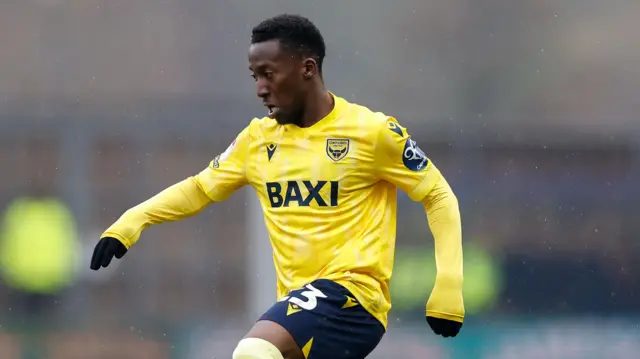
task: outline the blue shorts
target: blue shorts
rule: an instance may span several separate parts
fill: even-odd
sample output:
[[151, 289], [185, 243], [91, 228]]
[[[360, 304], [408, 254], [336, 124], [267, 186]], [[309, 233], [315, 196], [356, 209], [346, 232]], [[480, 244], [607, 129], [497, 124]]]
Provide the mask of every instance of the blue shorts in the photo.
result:
[[274, 304], [260, 319], [276, 322], [285, 328], [292, 336], [305, 355], [307, 359], [364, 359], [377, 346], [385, 332], [383, 325], [360, 305], [352, 294], [344, 287], [332, 281], [324, 279], [318, 279], [300, 289], [291, 291], [289, 295]]

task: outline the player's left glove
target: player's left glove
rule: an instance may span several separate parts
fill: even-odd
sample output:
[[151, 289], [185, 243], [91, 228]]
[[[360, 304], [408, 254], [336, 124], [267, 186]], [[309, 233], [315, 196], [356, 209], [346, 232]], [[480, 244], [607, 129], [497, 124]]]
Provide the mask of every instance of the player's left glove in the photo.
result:
[[455, 278], [446, 278], [442, 276], [436, 276], [436, 282], [434, 288], [426, 306], [426, 320], [433, 331], [438, 335], [445, 337], [455, 337], [461, 329], [465, 313], [462, 292], [462, 281]]
[[441, 335], [444, 337], [455, 337], [459, 332], [462, 326], [461, 322], [433, 317], [427, 316], [426, 319], [429, 325], [436, 335]]

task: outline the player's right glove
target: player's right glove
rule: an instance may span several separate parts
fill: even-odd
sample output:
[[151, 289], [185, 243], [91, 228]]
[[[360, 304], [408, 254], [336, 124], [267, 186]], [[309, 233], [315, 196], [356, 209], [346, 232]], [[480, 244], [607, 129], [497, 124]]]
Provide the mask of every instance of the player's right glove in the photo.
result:
[[102, 237], [94, 249], [92, 257], [90, 266], [92, 270], [97, 270], [101, 267], [107, 267], [111, 262], [114, 256], [118, 259], [122, 258], [127, 252], [127, 248], [118, 239], [110, 237]]

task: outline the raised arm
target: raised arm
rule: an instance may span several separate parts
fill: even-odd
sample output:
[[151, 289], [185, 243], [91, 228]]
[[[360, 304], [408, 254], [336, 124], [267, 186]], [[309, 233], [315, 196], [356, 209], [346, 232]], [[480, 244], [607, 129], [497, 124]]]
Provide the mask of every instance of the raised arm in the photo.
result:
[[169, 187], [147, 200], [126, 211], [123, 215], [104, 232], [95, 248], [91, 262], [91, 269], [96, 270], [109, 265], [113, 257], [120, 258], [138, 241], [143, 230], [151, 225], [180, 220], [197, 214], [213, 202], [221, 202], [230, 196], [233, 192], [247, 183], [245, 172], [246, 156], [249, 139], [248, 128], [245, 128], [225, 151], [214, 159], [209, 166], [197, 174]]
[[198, 213], [212, 202], [200, 185], [199, 181], [195, 175], [169, 187], [147, 200], [135, 206], [128, 210], [102, 234], [101, 238], [110, 237], [117, 239], [128, 249], [137, 242], [143, 230], [152, 225], [183, 219]]

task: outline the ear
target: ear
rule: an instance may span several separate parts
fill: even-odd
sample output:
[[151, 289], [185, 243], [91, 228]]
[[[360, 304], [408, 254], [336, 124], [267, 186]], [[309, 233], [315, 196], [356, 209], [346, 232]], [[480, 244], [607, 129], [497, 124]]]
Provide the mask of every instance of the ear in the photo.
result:
[[304, 60], [303, 65], [303, 77], [306, 79], [310, 79], [315, 75], [317, 74], [318, 70], [317, 64], [315, 60], [312, 58], [308, 58]]

